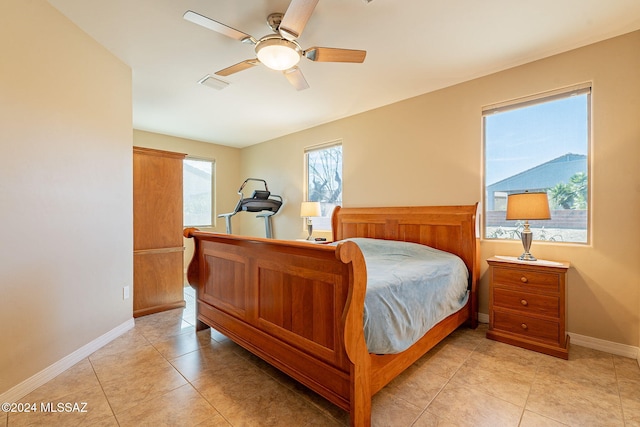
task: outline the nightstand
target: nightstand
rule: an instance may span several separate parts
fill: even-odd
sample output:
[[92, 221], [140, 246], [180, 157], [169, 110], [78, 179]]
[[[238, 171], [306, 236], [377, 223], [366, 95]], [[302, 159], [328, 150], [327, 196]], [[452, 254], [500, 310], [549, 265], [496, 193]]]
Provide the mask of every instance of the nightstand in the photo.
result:
[[539, 261], [520, 261], [515, 257], [506, 257], [496, 256], [488, 259], [490, 287], [489, 300], [489, 309], [490, 323], [487, 338], [562, 358], [568, 360], [569, 338], [566, 332], [566, 302], [568, 262]]

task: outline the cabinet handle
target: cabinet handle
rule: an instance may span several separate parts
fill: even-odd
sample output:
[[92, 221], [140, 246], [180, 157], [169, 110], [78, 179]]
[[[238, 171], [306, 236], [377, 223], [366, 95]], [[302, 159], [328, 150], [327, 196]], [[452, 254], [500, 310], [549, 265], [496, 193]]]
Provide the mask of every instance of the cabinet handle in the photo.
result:
[[521, 303], [523, 306], [528, 306], [528, 304], [527, 300], [523, 299], [522, 298]]
[[528, 279], [524, 276], [522, 276], [520, 280], [521, 280], [522, 283], [527, 283], [528, 281]]
[[523, 330], [527, 330], [528, 328], [528, 326], [524, 323], [522, 323], [521, 326]]

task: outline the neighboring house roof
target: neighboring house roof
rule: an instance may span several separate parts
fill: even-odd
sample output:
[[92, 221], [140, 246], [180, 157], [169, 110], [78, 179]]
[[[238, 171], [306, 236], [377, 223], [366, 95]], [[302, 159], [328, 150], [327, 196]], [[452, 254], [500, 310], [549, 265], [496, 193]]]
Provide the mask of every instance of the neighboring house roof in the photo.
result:
[[189, 164], [185, 162], [183, 162], [183, 167], [185, 171], [204, 180], [209, 181], [210, 181], [210, 178], [211, 174], [204, 171]]
[[487, 187], [487, 208], [491, 211], [494, 207], [494, 195], [496, 192], [513, 193], [521, 192], [526, 190], [533, 191], [545, 191], [550, 188], [561, 182], [568, 183], [573, 175], [580, 172], [587, 174], [587, 155], [568, 153], [561, 156], [497, 182]]
[[209, 194], [211, 191], [211, 174], [192, 166], [187, 163], [183, 163], [184, 173], [184, 182], [189, 190], [185, 192], [184, 197], [196, 197], [200, 194]]
[[564, 155], [556, 158], [497, 182], [487, 187], [488, 195], [497, 191], [506, 192], [522, 191], [528, 189], [535, 189], [544, 190], [553, 187], [560, 182], [568, 183], [572, 175], [580, 172], [587, 173], [587, 155], [568, 153]]

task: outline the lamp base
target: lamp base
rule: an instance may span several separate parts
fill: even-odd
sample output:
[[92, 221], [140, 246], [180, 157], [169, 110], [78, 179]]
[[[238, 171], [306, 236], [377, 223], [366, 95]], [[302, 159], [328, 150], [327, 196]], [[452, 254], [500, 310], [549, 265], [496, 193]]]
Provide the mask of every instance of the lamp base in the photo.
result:
[[307, 226], [308, 236], [306, 240], [312, 240], [313, 226], [311, 220], [308, 219]]
[[522, 254], [522, 255], [518, 257], [518, 260], [529, 261], [537, 261], [537, 257], [536, 259], [531, 253], [527, 252], [526, 252]]
[[525, 221], [524, 228], [521, 234], [521, 238], [524, 250], [523, 254], [517, 259], [527, 261], [538, 261], [529, 251], [532, 241], [532, 233], [530, 229], [528, 221]]

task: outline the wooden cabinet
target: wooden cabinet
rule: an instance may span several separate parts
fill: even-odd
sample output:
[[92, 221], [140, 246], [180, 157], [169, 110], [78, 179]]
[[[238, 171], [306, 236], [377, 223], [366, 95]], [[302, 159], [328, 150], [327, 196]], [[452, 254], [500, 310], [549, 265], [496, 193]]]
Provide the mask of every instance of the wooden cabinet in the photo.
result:
[[174, 308], [185, 306], [183, 289], [184, 285], [184, 269], [183, 264], [184, 250], [182, 233], [183, 225], [183, 174], [182, 169], [184, 154], [143, 148], [134, 147], [133, 159], [134, 274], [133, 297], [133, 316], [137, 317]]
[[519, 261], [517, 258], [493, 257], [487, 260], [489, 267], [490, 293], [489, 309], [490, 321], [487, 337], [492, 339], [565, 359], [568, 359], [569, 338], [566, 332], [566, 308], [567, 274], [570, 264], [565, 262], [538, 261], [532, 262]]

